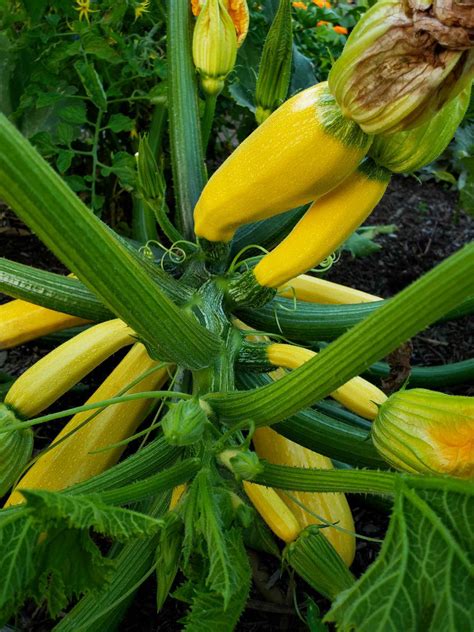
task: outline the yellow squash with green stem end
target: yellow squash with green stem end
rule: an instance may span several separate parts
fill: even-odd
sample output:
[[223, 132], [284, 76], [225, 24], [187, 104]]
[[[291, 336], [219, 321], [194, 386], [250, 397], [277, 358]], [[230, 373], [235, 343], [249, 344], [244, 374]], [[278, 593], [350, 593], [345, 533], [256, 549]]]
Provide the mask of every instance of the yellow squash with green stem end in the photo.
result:
[[390, 173], [385, 169], [377, 167], [373, 161], [367, 159], [358, 169], [336, 188], [314, 202], [310, 208], [284, 240], [273, 250], [262, 258], [254, 269], [253, 274], [257, 285], [270, 288], [277, 288], [296, 276], [316, 266], [337, 249], [370, 214], [383, 196], [390, 179]]
[[313, 276], [302, 274], [288, 281], [278, 289], [278, 295], [291, 299], [295, 298], [305, 302], [324, 304], [355, 304], [380, 301], [380, 297], [346, 286]]
[[295, 515], [287, 505], [283, 501], [274, 489], [261, 485], [247, 481], [243, 481], [243, 487], [246, 494], [262, 518], [273, 532], [278, 537], [287, 543], [294, 541], [299, 534], [302, 528]]
[[[387, 398], [385, 394], [378, 388], [366, 380], [360, 377], [354, 377], [330, 394], [336, 400], [355, 413], [367, 419], [372, 420], [375, 418], [378, 412], [378, 406], [386, 402]], [[289, 369], [293, 369], [297, 368], [314, 357], [316, 353], [308, 349], [287, 344], [274, 343], [266, 346], [266, 355], [269, 362], [273, 365]]]
[[[302, 529], [312, 524], [326, 526], [324, 520], [331, 524], [335, 524], [348, 532], [343, 532], [330, 526], [322, 528], [322, 532], [327, 538], [348, 567], [354, 559], [355, 551], [354, 524], [351, 512], [344, 494], [340, 493], [315, 493], [294, 491], [290, 492], [277, 491], [280, 497], [296, 517]], [[272, 464], [317, 469], [334, 469], [331, 460], [297, 444], [283, 437], [269, 427], [256, 428], [253, 438], [253, 444], [258, 455]], [[305, 507], [304, 508], [291, 499], [289, 494]]]
[[431, 475], [440, 474], [471, 480], [474, 476], [474, 397], [449, 395], [425, 389], [401, 390], [391, 395], [381, 407], [372, 427], [372, 439], [376, 448], [386, 461], [398, 470]]
[[[84, 411], [77, 414], [68, 422], [54, 440], [48, 451], [41, 455], [23, 477], [7, 501], [6, 506], [24, 502], [20, 492], [21, 488], [34, 489], [61, 490], [88, 479], [104, 471], [117, 462], [126, 446], [116, 446], [94, 454], [93, 452], [117, 443], [131, 436], [144, 419], [150, 408], [151, 399], [143, 399], [115, 404], [101, 410], [94, 417], [94, 411]], [[128, 353], [87, 401], [87, 405], [115, 397], [131, 383], [159, 363], [150, 359], [144, 346], [138, 342]], [[136, 393], [160, 389], [169, 378], [168, 367], [163, 367], [147, 375], [138, 383], [127, 390], [127, 394]]]
[[195, 232], [199, 238], [212, 242], [228, 242], [240, 225], [270, 217], [311, 201], [333, 189], [355, 170], [370, 147], [371, 139], [361, 131], [357, 125], [345, 119], [328, 90], [326, 83], [320, 83], [292, 97], [281, 106], [241, 144], [213, 175], [204, 189], [194, 210]]
[[88, 323], [89, 321], [70, 315], [45, 308], [19, 299], [15, 299], [0, 305], [0, 350], [14, 347], [48, 334]]
[[59, 346], [38, 361], [21, 375], [13, 384], [5, 397], [4, 403], [14, 410], [16, 414], [23, 418], [30, 418], [40, 413], [60, 397], [103, 361], [120, 349], [135, 342], [134, 333], [122, 320], [116, 319], [98, 324], [84, 331]]

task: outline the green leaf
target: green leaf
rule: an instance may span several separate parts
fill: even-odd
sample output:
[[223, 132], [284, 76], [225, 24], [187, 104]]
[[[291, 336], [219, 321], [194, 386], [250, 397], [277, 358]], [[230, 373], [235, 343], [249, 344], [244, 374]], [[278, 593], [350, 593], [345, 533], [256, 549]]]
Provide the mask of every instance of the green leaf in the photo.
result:
[[116, 114], [113, 114], [110, 118], [107, 125], [108, 128], [115, 132], [131, 131], [134, 127], [134, 120], [131, 118], [120, 113]]
[[61, 150], [58, 154], [56, 164], [57, 168], [60, 173], [64, 173], [70, 168], [74, 155], [74, 151], [65, 150], [67, 151]]
[[77, 101], [76, 103], [68, 105], [59, 110], [58, 115], [64, 122], [75, 125], [79, 125], [84, 124], [87, 120], [86, 107], [83, 101]]
[[119, 541], [125, 541], [132, 538], [153, 535], [162, 527], [161, 522], [138, 512], [119, 508], [108, 505], [102, 502], [98, 493], [85, 496], [77, 495], [68, 495], [58, 492], [42, 491], [22, 489], [22, 493], [27, 500], [29, 506], [34, 509], [34, 519], [41, 521], [58, 521], [69, 528], [80, 529], [92, 529], [97, 532], [111, 537]]
[[468, 557], [472, 549], [474, 517], [474, 491], [469, 481], [464, 484], [464, 494], [457, 481], [457, 488], [451, 489], [447, 478], [444, 490], [423, 486], [424, 482], [422, 478], [416, 487], [401, 479], [396, 490], [395, 504], [388, 531], [379, 556], [353, 587], [338, 596], [325, 620], [336, 623], [339, 632], [397, 632], [401, 630], [419, 630], [425, 632], [457, 632], [471, 629], [474, 616], [474, 603], [472, 598], [474, 585], [473, 563]]
[[388, 225], [379, 225], [363, 227], [353, 233], [346, 241], [341, 248], [350, 252], [354, 258], [361, 257], [371, 254], [380, 250], [381, 246], [373, 241], [379, 234], [391, 234], [397, 231], [397, 227], [393, 224]]
[[240, 535], [237, 530], [232, 530], [228, 533], [226, 544], [230, 563], [236, 578], [231, 600], [226, 604], [221, 593], [210, 590], [206, 590], [204, 586], [206, 566], [202, 577], [195, 577], [177, 590], [173, 596], [190, 604], [191, 608], [184, 620], [185, 632], [202, 632], [202, 630], [219, 630], [219, 632], [233, 632], [247, 601], [250, 585], [251, 573], [245, 549], [242, 543]]
[[27, 595], [27, 589], [35, 575], [34, 555], [35, 545], [39, 533], [30, 516], [27, 512], [16, 509], [0, 511], [0, 553], [0, 625], [4, 624], [19, 605], [23, 602]]
[[90, 55], [109, 63], [116, 64], [121, 63], [122, 58], [118, 52], [108, 44], [106, 38], [102, 35], [98, 35], [90, 31], [86, 31], [81, 37], [81, 43], [85, 52]]
[[112, 164], [110, 167], [102, 169], [102, 175], [107, 176], [113, 173], [117, 176], [121, 185], [127, 190], [132, 190], [136, 185], [137, 175], [136, 166], [136, 162], [133, 156], [126, 152], [120, 151], [113, 155]]
[[74, 65], [86, 93], [97, 107], [103, 110], [107, 110], [107, 97], [100, 77], [94, 67], [93, 63], [88, 63], [82, 60], [78, 60]]
[[37, 23], [42, 16], [48, 5], [48, 0], [22, 0], [25, 7], [27, 11], [29, 17], [33, 23]]
[[293, 44], [292, 65], [292, 74], [290, 86], [290, 96], [317, 83], [313, 62], [306, 56], [299, 51], [295, 44]]
[[30, 595], [39, 603], [46, 598], [49, 614], [54, 618], [67, 606], [69, 602], [85, 593], [99, 593], [110, 580], [114, 567], [114, 562], [102, 556], [100, 550], [92, 540], [87, 532], [59, 527], [48, 526], [47, 536], [43, 543], [39, 545], [39, 558], [37, 564], [38, 576], [29, 588]]
[[69, 146], [74, 138], [75, 132], [75, 128], [71, 125], [62, 121], [60, 121], [57, 127], [56, 132], [56, 136], [59, 144]]
[[184, 506], [183, 515], [185, 526], [185, 536], [183, 546], [183, 552], [185, 567], [189, 569], [190, 552], [200, 551], [208, 569], [206, 573], [205, 584], [207, 589], [220, 595], [223, 601], [224, 607], [228, 606], [238, 586], [239, 580], [236, 567], [232, 563], [229, 547], [229, 539], [233, 514], [230, 499], [228, 492], [217, 487], [209, 469], [204, 468], [196, 476], [187, 493]]

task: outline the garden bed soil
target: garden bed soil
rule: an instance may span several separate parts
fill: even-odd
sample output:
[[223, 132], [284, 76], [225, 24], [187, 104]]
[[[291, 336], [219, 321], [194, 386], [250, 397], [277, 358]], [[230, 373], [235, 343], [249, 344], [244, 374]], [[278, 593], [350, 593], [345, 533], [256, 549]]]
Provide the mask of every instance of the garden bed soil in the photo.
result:
[[[395, 294], [463, 245], [474, 238], [474, 220], [456, 208], [456, 195], [433, 182], [418, 183], [414, 178], [395, 177], [387, 193], [367, 224], [396, 224], [397, 232], [376, 238], [383, 250], [365, 257], [355, 259], [343, 252], [340, 260], [329, 272], [326, 278], [387, 298]], [[308, 629], [297, 616], [294, 607], [293, 588], [286, 575], [280, 579], [278, 561], [270, 557], [252, 554], [252, 565], [260, 588], [253, 588], [248, 609], [237, 626], [237, 631], [291, 630], [295, 632]], [[412, 363], [428, 365], [449, 363], [474, 357], [474, 329], [472, 316], [431, 327], [413, 339]], [[0, 254], [14, 260], [57, 272], [65, 272], [64, 268], [13, 215], [0, 209]], [[150, 579], [141, 588], [120, 629], [129, 632], [174, 631], [181, 628], [178, 622], [186, 609], [178, 602], [169, 599], [159, 616], [155, 611], [154, 581]], [[358, 533], [382, 539], [388, 523], [388, 513], [369, 506], [355, 496], [350, 499]], [[0, 370], [18, 375], [48, 350], [48, 346], [38, 341], [13, 350], [0, 352]], [[83, 390], [70, 394], [57, 403], [58, 409], [84, 402], [84, 392], [89, 392], [117, 361], [115, 357], [95, 371], [85, 380]], [[375, 558], [381, 545], [358, 539], [356, 559], [352, 569], [359, 576]], [[47, 631], [52, 627], [42, 611], [32, 607], [25, 609], [19, 620], [21, 630]], [[57, 426], [41, 427], [37, 443], [46, 444], [57, 431]], [[302, 581], [296, 580], [297, 603], [302, 604], [306, 594], [315, 595]], [[474, 385], [465, 385], [445, 392], [474, 395]], [[317, 600], [323, 609], [328, 605], [322, 600]]]

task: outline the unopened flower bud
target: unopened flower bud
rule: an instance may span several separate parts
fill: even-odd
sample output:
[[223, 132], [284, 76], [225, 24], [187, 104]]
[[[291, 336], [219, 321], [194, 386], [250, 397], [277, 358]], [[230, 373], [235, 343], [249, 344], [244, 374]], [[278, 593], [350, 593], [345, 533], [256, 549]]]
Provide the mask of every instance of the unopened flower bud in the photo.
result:
[[219, 461], [233, 473], [237, 480], [252, 480], [259, 474], [263, 472], [263, 467], [256, 453], [249, 450], [242, 451], [236, 450], [225, 450], [219, 454]]
[[237, 53], [237, 31], [223, 0], [207, 0], [202, 6], [194, 29], [192, 50], [194, 63], [201, 77], [201, 84], [205, 93], [209, 95], [216, 95], [223, 89], [225, 78], [234, 67]]
[[280, 0], [279, 7], [266, 38], [260, 63], [255, 93], [256, 111], [256, 120], [260, 125], [286, 98], [290, 82], [292, 58], [292, 47], [293, 43], [291, 9], [290, 0]]
[[182, 446], [186, 446], [191, 445], [201, 439], [208, 421], [207, 415], [201, 406], [199, 400], [195, 399], [181, 401], [171, 405], [169, 410], [162, 420], [162, 427], [165, 438], [171, 445]]
[[446, 474], [465, 479], [474, 477], [474, 397], [448, 395], [424, 389], [413, 389], [397, 392], [381, 405], [372, 427], [372, 439], [376, 448], [386, 461], [397, 469], [413, 473], [436, 474]]

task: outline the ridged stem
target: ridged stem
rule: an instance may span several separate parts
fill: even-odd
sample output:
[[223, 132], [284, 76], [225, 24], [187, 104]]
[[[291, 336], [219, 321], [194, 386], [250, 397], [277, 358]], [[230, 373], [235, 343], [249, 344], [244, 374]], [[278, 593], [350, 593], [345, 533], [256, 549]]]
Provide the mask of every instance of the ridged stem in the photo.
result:
[[193, 211], [206, 180], [198, 106], [196, 74], [192, 60], [190, 30], [190, 0], [167, 0], [168, 27], [167, 34], [167, 54], [169, 66], [169, 121], [174, 189], [177, 202], [177, 213], [178, 227], [186, 239], [193, 239], [194, 235]]
[[162, 436], [154, 440], [137, 452], [105, 471], [87, 480], [77, 484], [64, 491], [68, 494], [87, 494], [101, 492], [126, 485], [139, 479], [147, 477], [164, 468], [171, 466], [181, 454], [182, 450], [174, 446], [170, 446]]
[[327, 347], [318, 355], [273, 384], [251, 391], [235, 393], [210, 394], [206, 400], [221, 418], [230, 423], [251, 417], [257, 426], [280, 421], [325, 397], [350, 379], [366, 370], [369, 366], [395, 349], [402, 343], [440, 318], [472, 294], [472, 281], [474, 273], [474, 242], [464, 247], [382, 306], [378, 310]]
[[0, 115], [0, 195], [61, 261], [95, 293], [100, 296], [106, 306], [135, 330], [154, 357], [164, 360], [173, 360], [191, 369], [206, 367], [218, 353], [220, 344], [216, 336], [207, 331], [192, 317], [188, 315], [163, 294], [136, 257], [121, 242], [81, 201], [8, 120], [5, 116]]
[[205, 108], [201, 123], [202, 129], [202, 137], [203, 151], [205, 156], [209, 140], [211, 131], [215, 113], [217, 98], [218, 95], [207, 95], [205, 102]]
[[276, 488], [296, 491], [317, 492], [373, 493], [378, 494], [394, 494], [397, 474], [372, 470], [313, 470], [305, 468], [296, 468], [264, 462], [264, 471], [254, 478], [252, 482]]
[[129, 484], [122, 487], [107, 491], [100, 494], [102, 501], [109, 504], [125, 504], [139, 501], [163, 491], [171, 489], [190, 480], [198, 472], [202, 465], [200, 459], [195, 458], [191, 458], [186, 460], [182, 461], [159, 473], [144, 479]]

